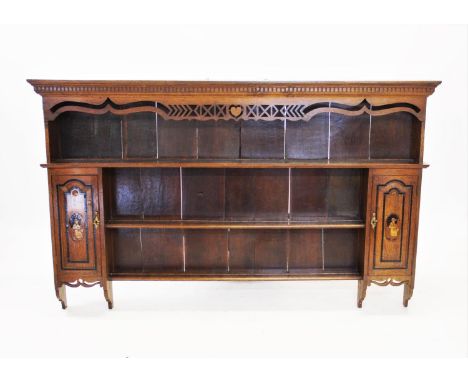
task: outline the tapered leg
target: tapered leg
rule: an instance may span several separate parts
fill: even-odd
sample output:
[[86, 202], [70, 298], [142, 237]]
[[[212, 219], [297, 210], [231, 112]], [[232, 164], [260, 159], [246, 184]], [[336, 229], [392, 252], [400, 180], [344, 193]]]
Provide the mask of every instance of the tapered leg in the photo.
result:
[[408, 307], [408, 303], [412, 296], [414, 287], [414, 278], [412, 278], [412, 279], [405, 283], [404, 286], [404, 292], [403, 303], [404, 307]]
[[358, 308], [362, 308], [362, 303], [366, 296], [367, 284], [367, 280], [358, 280], [358, 289], [357, 304]]
[[113, 307], [113, 297], [112, 282], [110, 281], [104, 281], [103, 284], [104, 295], [106, 300], [108, 304], [108, 309], [112, 309]]
[[56, 294], [57, 298], [60, 302], [62, 306], [62, 309], [66, 309], [67, 308], [66, 289], [65, 285], [60, 285], [62, 286], [56, 286]]

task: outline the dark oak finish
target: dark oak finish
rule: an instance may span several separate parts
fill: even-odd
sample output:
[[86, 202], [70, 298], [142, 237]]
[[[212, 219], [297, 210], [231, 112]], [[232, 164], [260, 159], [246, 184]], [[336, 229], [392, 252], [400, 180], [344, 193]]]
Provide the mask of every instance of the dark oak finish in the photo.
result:
[[328, 140], [329, 118], [329, 113], [322, 113], [324, 114], [319, 114], [307, 121], [300, 120], [287, 122], [285, 147], [286, 153], [286, 158], [290, 160], [328, 160]]
[[186, 230], [184, 233], [184, 252], [185, 264], [184, 271], [188, 273], [222, 272], [226, 272], [228, 268], [227, 246], [228, 240], [228, 236], [226, 230], [209, 230], [205, 231], [195, 230]]
[[65, 309], [67, 305], [65, 287], [102, 287], [109, 309], [113, 307], [112, 280], [302, 280], [307, 279], [358, 280], [358, 306], [362, 307], [368, 285], [404, 285], [403, 303], [406, 307], [413, 293], [418, 222], [423, 156], [426, 100], [440, 82], [348, 82], [298, 83], [121, 81], [66, 81], [28, 80], [42, 97], [45, 121], [47, 163], [41, 166], [48, 168], [56, 296]]

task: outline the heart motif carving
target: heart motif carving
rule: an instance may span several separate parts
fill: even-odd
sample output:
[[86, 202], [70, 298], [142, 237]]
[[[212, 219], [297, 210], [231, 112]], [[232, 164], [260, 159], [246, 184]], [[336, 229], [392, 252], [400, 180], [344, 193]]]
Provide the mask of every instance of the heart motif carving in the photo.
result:
[[243, 110], [242, 106], [238, 105], [231, 105], [229, 108], [229, 113], [235, 118], [237, 118], [241, 116], [243, 112]]

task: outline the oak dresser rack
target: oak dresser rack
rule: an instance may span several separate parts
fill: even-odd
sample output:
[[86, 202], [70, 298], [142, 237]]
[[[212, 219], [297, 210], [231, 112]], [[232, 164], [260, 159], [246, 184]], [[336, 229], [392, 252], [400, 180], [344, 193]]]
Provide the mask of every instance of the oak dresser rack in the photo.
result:
[[407, 305], [413, 293], [422, 169], [426, 107], [427, 98], [441, 82], [431, 81], [391, 82], [321, 82], [299, 83], [238, 82], [109, 81], [27, 80], [42, 97], [45, 122], [47, 163], [43, 165], [48, 170], [55, 290], [63, 309], [67, 308], [66, 287], [102, 287], [109, 308], [113, 307], [112, 280], [300, 280], [325, 279], [358, 281], [357, 305], [361, 307], [369, 285], [404, 285], [403, 305]]

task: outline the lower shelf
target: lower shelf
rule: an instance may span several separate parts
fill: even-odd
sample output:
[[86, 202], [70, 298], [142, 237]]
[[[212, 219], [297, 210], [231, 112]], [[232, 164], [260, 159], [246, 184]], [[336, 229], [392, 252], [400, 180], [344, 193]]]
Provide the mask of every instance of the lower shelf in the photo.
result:
[[358, 280], [363, 278], [358, 269], [344, 268], [338, 268], [333, 270], [313, 269], [291, 269], [288, 271], [280, 269], [250, 270], [239, 272], [226, 272], [222, 273], [218, 271], [190, 272], [114, 272], [109, 275], [111, 280], [149, 280], [194, 281], [198, 280], [209, 281], [239, 281], [256, 280], [260, 281], [291, 280], [312, 280], [316, 279], [329, 280]]
[[177, 278], [195, 277], [232, 278], [259, 276], [271, 277], [316, 276], [320, 277], [349, 274], [356, 276], [356, 270], [361, 268], [363, 256], [364, 233], [362, 229], [239, 229], [232, 230], [222, 229], [123, 229], [107, 229], [107, 248], [110, 260], [110, 272], [113, 276], [126, 275], [137, 276], [146, 275]]

